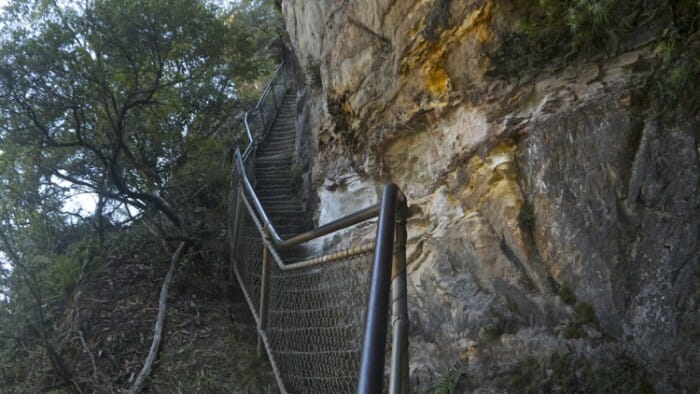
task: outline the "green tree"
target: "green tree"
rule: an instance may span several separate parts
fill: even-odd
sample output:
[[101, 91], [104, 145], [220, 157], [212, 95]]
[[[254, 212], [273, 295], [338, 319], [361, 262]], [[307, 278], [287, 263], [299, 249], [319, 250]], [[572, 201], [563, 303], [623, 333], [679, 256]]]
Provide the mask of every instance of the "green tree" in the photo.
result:
[[[275, 52], [270, 43], [278, 42], [279, 19], [266, 1], [243, 1], [224, 11], [203, 0], [88, 0], [77, 2], [54, 0], [17, 0], [8, 5], [0, 20], [4, 26], [0, 36], [0, 252], [13, 270], [2, 272], [0, 287], [4, 293], [0, 315], [25, 316], [25, 324], [13, 325], [14, 334], [0, 334], [0, 352], [11, 346], [25, 348], [25, 338], [34, 338], [48, 357], [54, 374], [66, 385], [80, 386], [66, 362], [59, 338], [52, 334], [51, 315], [61, 312], [56, 303], [75, 287], [74, 279], [84, 267], [69, 246], [91, 235], [91, 226], [96, 226], [99, 240], [103, 242], [105, 228], [129, 221], [148, 221], [163, 240], [180, 242], [171, 264], [171, 272], [187, 246], [197, 238], [197, 226], [188, 210], [191, 205], [215, 206], [202, 200], [202, 191], [220, 187], [222, 178], [202, 176], [225, 156], [221, 144], [211, 144], [211, 138], [224, 135], [231, 126], [231, 116], [272, 66], [269, 55]], [[90, 193], [98, 197], [96, 210], [91, 217], [64, 209], [64, 202], [76, 193]], [[14, 319], [0, 317], [0, 330], [8, 329], [3, 323]], [[164, 301], [157, 321], [162, 326]], [[132, 392], [141, 388], [135, 383]]]

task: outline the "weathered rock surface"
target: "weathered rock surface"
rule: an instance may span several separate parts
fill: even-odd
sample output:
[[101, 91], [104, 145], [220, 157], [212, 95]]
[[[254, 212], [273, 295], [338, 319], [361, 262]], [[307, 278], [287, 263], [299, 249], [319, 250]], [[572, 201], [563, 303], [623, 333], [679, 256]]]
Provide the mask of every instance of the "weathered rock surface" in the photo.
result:
[[455, 368], [463, 373], [459, 387], [476, 392], [520, 391], [512, 385], [536, 381], [535, 391], [567, 391], [620, 388], [610, 375], [623, 376], [631, 391], [649, 381], [657, 392], [696, 392], [700, 386], [700, 337], [700, 154], [697, 117], [663, 117], [655, 112], [649, 78], [659, 59], [649, 43], [653, 31], [622, 43], [614, 50], [568, 64], [560, 59], [536, 71], [518, 54], [504, 61], [501, 54], [517, 17], [513, 8], [502, 2], [426, 0], [282, 1], [289, 36], [310, 84], [309, 121], [314, 155], [311, 182], [321, 200], [317, 214], [323, 223], [376, 200], [382, 183], [395, 181], [410, 198], [409, 253], [412, 373], [415, 383], [426, 388], [435, 377]]

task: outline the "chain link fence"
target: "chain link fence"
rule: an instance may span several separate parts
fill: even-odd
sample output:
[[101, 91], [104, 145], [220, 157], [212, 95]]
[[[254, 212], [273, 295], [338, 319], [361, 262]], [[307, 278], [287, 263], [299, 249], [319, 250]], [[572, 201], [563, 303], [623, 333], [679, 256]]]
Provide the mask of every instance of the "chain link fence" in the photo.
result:
[[[373, 250], [371, 246], [316, 257], [330, 261], [292, 270], [282, 270], [273, 262], [270, 269], [270, 289], [267, 328], [264, 332], [264, 340], [279, 383], [283, 383], [283, 388], [292, 393], [346, 393], [356, 391], [369, 288]], [[260, 309], [260, 292], [262, 276], [262, 245], [261, 226], [250, 206], [246, 204], [242, 206], [242, 222], [240, 228], [240, 239], [234, 261], [236, 273], [257, 322]], [[273, 253], [271, 258], [279, 258]]]

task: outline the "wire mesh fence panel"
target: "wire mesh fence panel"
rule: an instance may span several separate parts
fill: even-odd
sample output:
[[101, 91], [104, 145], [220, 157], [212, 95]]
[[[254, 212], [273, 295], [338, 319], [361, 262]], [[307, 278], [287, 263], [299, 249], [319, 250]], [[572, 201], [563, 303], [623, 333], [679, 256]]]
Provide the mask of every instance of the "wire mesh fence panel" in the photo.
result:
[[[314, 392], [319, 393], [342, 393], [356, 390], [369, 287], [373, 249], [369, 248], [327, 263], [289, 271], [282, 270], [273, 261], [270, 274], [270, 297], [268, 311], [268, 324], [265, 334], [271, 355], [271, 360], [289, 392], [296, 393]], [[262, 272], [262, 237], [249, 205], [243, 203], [239, 242], [235, 260], [236, 270], [256, 316], [260, 307], [260, 291]]]
[[[345, 393], [357, 390], [366, 309], [368, 301], [374, 246], [371, 244], [316, 256], [314, 260], [325, 262], [291, 270], [282, 270], [277, 264], [277, 253], [271, 253], [269, 292], [268, 319], [263, 335], [273, 368], [283, 390], [293, 393]], [[243, 198], [240, 237], [235, 255], [236, 272], [256, 317], [260, 308], [263, 249], [262, 226], [248, 200]]]
[[370, 251], [318, 266], [292, 271], [283, 271], [274, 265], [272, 269], [268, 327], [266, 333], [273, 355], [287, 389], [292, 393], [313, 392], [322, 393], [351, 392], [356, 390], [359, 366], [372, 256]]
[[242, 208], [242, 221], [240, 229], [240, 240], [238, 244], [237, 256], [234, 262], [240, 279], [243, 283], [244, 289], [250, 300], [253, 312], [257, 317], [260, 304], [260, 294], [262, 263], [262, 237], [247, 209], [244, 205]]

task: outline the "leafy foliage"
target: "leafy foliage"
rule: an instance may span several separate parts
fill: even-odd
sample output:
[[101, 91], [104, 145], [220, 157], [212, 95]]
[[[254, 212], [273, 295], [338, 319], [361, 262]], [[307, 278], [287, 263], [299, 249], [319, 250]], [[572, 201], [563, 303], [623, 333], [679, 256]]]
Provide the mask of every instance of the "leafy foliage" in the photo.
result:
[[577, 299], [572, 289], [570, 288], [565, 284], [560, 284], [557, 293], [561, 300], [565, 303], [569, 305], [574, 305], [577, 301]]
[[654, 82], [658, 82], [658, 96], [668, 104], [665, 109], [680, 105], [694, 113], [698, 100], [694, 95], [689, 99], [683, 96], [677, 87], [684, 83], [694, 86], [698, 83], [697, 72], [697, 33], [700, 22], [700, 4], [695, 0], [668, 1], [668, 0], [514, 0], [508, 4], [517, 11], [520, 19], [513, 30], [506, 35], [499, 46], [493, 49], [491, 55], [494, 65], [492, 72], [496, 74], [507, 74], [518, 73], [524, 68], [540, 68], [544, 65], [556, 65], [582, 57], [605, 53], [614, 53], [636, 47], [651, 40], [656, 40], [659, 51], [664, 59], [656, 74]]
[[610, 22], [613, 13], [620, 2], [616, 0], [576, 0], [563, 2], [559, 1], [543, 0], [538, 3], [539, 7], [538, 12], [527, 22], [522, 27], [536, 34], [540, 34], [546, 31], [552, 33], [569, 33], [573, 39], [573, 44], [579, 45], [596, 33], [595, 31], [605, 27]]
[[[75, 369], [75, 365], [90, 367], [79, 336], [80, 329], [73, 304], [79, 289], [104, 266], [107, 254], [123, 248], [122, 231], [139, 240], [156, 234], [166, 240], [215, 238], [222, 224], [208, 221], [222, 216], [227, 171], [222, 167], [234, 115], [247, 105], [245, 98], [254, 95], [276, 60], [271, 59], [280, 43], [280, 19], [267, 1], [243, 1], [223, 10], [204, 0], [90, 0], [78, 2], [36, 0], [11, 1], [0, 18], [4, 27], [0, 35], [0, 262], [0, 360], [3, 366], [0, 385], [16, 392], [36, 392], [49, 388], [82, 389], [92, 373]], [[96, 200], [95, 212], [76, 211], [67, 205], [78, 194], [87, 194]]]
[[593, 309], [591, 305], [584, 303], [574, 303], [573, 308], [574, 314], [572, 318], [568, 320], [563, 332], [564, 337], [568, 339], [584, 337], [586, 336], [585, 331], [583, 326], [589, 324], [595, 328], [599, 328], [594, 309]]
[[447, 371], [441, 375], [436, 378], [431, 387], [430, 394], [454, 394], [461, 379], [464, 373], [461, 369], [456, 368], [452, 368]]
[[[662, 58], [662, 64], [657, 73], [657, 90], [660, 105], [659, 112], [665, 113], [678, 107], [687, 114], [697, 115], [700, 110], [700, 44], [692, 41], [688, 38], [686, 29], [692, 28], [688, 26], [677, 29], [666, 30], [656, 49]], [[693, 28], [697, 32], [697, 19]], [[700, 11], [700, 4], [697, 10]]]

